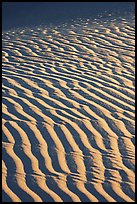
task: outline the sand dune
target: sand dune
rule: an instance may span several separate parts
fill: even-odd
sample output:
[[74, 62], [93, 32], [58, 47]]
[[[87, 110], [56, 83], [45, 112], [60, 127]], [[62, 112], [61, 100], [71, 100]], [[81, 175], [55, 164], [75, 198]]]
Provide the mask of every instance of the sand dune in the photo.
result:
[[14, 31], [3, 32], [3, 70], [2, 74], [3, 85], [2, 108], [3, 112], [2, 121], [3, 138], [2, 167], [3, 201], [22, 202], [67, 202], [71, 201], [76, 202], [134, 202], [135, 189], [134, 191], [135, 180], [134, 176], [135, 156], [134, 150], [135, 136], [134, 130], [135, 126], [134, 111], [135, 111], [134, 102], [134, 50], [135, 46], [134, 37], [134, 17], [130, 14], [128, 18], [107, 16], [105, 19], [89, 20], [80, 20], [69, 24], [65, 24], [58, 26], [18, 29]]

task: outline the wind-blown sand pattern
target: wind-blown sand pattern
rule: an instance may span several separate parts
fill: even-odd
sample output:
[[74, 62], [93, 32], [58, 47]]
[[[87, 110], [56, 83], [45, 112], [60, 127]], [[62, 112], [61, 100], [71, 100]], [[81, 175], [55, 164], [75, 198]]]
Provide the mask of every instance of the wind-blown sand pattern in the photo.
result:
[[134, 141], [135, 137], [134, 128], [134, 113], [135, 109], [134, 104], [134, 34], [134, 17], [130, 14], [127, 18], [116, 18], [109, 16], [104, 19], [94, 20], [80, 20], [77, 22], [57, 26], [33, 28], [27, 28], [3, 33], [3, 90], [3, 101], [2, 105], [3, 114], [2, 118], [3, 130], [2, 174], [3, 194], [3, 202], [37, 202], [67, 202], [71, 201], [76, 202], [130, 202], [134, 202], [134, 186], [135, 182], [134, 173]]

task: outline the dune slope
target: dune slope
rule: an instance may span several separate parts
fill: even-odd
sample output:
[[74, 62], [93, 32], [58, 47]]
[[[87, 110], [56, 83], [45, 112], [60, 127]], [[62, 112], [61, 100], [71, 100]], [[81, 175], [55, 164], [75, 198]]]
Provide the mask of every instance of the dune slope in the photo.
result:
[[135, 183], [134, 172], [135, 161], [134, 144], [135, 135], [134, 130], [134, 113], [135, 109], [134, 104], [134, 78], [134, 59], [135, 37], [134, 18], [132, 15], [127, 18], [109, 16], [104, 19], [82, 20], [69, 24], [65, 24], [58, 26], [31, 28], [27, 28], [3, 33], [2, 86], [3, 84], [2, 108], [3, 112], [2, 121], [2, 145], [3, 149], [2, 156], [2, 170], [3, 202], [38, 202], [70, 202], [68, 201], [79, 202], [134, 202], [134, 187]]

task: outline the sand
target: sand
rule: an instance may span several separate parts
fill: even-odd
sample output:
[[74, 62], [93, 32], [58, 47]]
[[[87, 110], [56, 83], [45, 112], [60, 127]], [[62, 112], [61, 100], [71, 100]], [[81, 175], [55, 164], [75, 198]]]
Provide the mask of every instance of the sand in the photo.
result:
[[3, 32], [2, 85], [3, 85], [2, 108], [3, 113], [2, 118], [2, 145], [3, 149], [2, 156], [2, 178], [3, 202], [52, 202], [123, 202], [134, 202], [135, 188], [134, 170], [135, 162], [135, 154], [134, 150], [135, 136], [134, 130], [135, 126], [134, 112], [135, 112], [134, 100], [135, 94], [134, 90], [135, 70], [134, 60], [135, 39], [134, 17], [131, 15], [126, 18], [114, 17], [110, 15], [103, 19], [88, 20], [84, 19], [57, 26], [28, 28], [14, 30]]

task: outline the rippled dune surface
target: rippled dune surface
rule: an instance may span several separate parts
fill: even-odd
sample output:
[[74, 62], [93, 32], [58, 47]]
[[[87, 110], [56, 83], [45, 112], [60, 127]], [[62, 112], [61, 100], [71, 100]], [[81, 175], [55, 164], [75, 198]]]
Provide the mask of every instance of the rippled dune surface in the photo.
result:
[[131, 15], [126, 18], [109, 16], [104, 19], [82, 20], [68, 24], [46, 27], [18, 29], [14, 31], [3, 32], [3, 36], [2, 83], [3, 87], [2, 106], [3, 113], [2, 120], [2, 145], [3, 149], [2, 156], [2, 171], [3, 201], [22, 202], [67, 202], [71, 201], [76, 202], [134, 202], [134, 186], [135, 182], [134, 173], [134, 141], [135, 137], [134, 128], [134, 113], [135, 109], [134, 104], [134, 57], [135, 39], [134, 17]]

